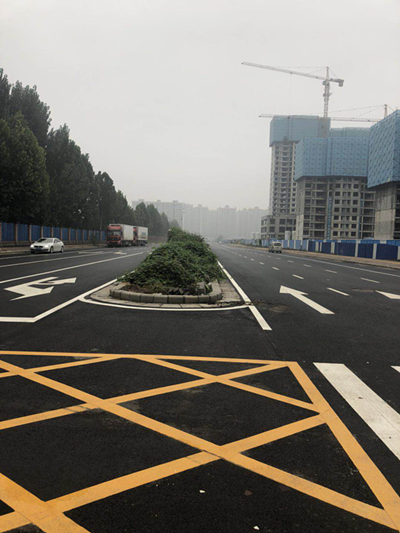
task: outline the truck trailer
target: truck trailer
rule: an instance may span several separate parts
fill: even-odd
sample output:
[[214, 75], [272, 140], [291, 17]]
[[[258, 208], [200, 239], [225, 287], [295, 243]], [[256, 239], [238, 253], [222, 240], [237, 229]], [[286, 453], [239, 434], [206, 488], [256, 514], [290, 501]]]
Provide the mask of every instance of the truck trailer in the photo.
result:
[[133, 226], [124, 224], [109, 224], [107, 230], [106, 237], [107, 245], [110, 247], [117, 246], [115, 247], [134, 246], [143, 246], [147, 244], [148, 238], [148, 227]]

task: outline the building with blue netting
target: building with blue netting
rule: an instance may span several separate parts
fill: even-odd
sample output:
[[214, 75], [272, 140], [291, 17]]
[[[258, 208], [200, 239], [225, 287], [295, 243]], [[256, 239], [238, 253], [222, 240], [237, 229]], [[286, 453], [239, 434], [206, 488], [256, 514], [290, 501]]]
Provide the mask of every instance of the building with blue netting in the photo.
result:
[[372, 188], [376, 193], [375, 234], [376, 239], [400, 239], [400, 111], [398, 110], [375, 125], [371, 129], [369, 152], [368, 187]]

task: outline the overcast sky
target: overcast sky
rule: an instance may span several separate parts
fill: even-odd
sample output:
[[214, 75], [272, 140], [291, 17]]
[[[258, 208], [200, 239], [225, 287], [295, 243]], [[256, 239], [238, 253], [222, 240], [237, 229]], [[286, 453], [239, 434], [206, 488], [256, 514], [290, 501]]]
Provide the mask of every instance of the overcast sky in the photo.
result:
[[[0, 0], [0, 63], [12, 83], [19, 79], [25, 84], [37, 85], [40, 96], [51, 107], [53, 128], [67, 122], [72, 137], [90, 157], [95, 170], [107, 171], [129, 200], [140, 198], [184, 201], [214, 208], [226, 204], [238, 207], [268, 207], [270, 165], [269, 120], [257, 118], [260, 113], [293, 114], [323, 113], [322, 86], [319, 81], [243, 66], [242, 61], [278, 66], [319, 67], [328, 64], [337, 76], [346, 79], [343, 89], [334, 84], [330, 107], [332, 111], [389, 103], [394, 108], [400, 105], [400, 2], [392, 0], [196, 0]], [[361, 110], [344, 113], [349, 116], [362, 114]], [[335, 123], [339, 127], [353, 124]]]

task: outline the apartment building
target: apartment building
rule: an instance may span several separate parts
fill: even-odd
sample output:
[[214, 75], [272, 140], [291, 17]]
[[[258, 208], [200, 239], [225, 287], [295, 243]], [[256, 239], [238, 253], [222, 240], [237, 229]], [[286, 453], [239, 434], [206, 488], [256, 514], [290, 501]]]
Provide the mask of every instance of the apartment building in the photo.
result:
[[285, 215], [278, 215], [280, 216], [269, 215], [262, 217], [261, 222], [261, 239], [264, 240], [274, 238], [282, 240], [288, 237], [291, 239], [295, 232], [296, 228], [296, 215]]
[[365, 239], [374, 237], [374, 214], [375, 192], [368, 189], [367, 179], [368, 165], [369, 130], [353, 131], [353, 136], [349, 136], [350, 127], [341, 133], [338, 129], [332, 137], [320, 139], [304, 139], [297, 145], [295, 177], [297, 183], [296, 218], [296, 227], [295, 238], [300, 239]]
[[375, 219], [375, 239], [400, 240], [400, 111], [398, 110], [371, 127], [368, 176], [368, 186], [376, 192]]

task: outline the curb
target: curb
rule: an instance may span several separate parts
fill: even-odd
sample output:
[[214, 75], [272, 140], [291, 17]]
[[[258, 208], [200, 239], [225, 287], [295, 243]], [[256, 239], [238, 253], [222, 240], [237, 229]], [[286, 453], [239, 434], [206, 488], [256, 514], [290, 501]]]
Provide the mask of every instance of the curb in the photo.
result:
[[138, 303], [175, 304], [213, 304], [222, 299], [222, 292], [218, 282], [212, 282], [213, 286], [213, 291], [207, 295], [174, 295], [152, 294], [139, 293], [115, 288], [111, 288], [109, 292], [110, 296], [117, 299], [132, 301]]

